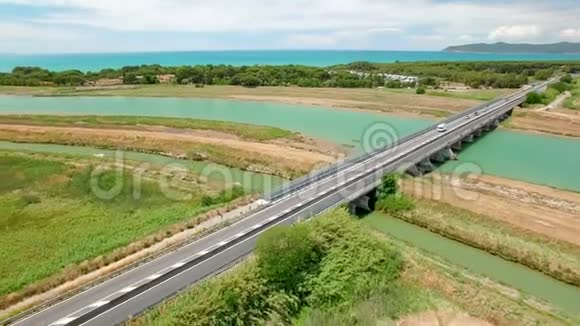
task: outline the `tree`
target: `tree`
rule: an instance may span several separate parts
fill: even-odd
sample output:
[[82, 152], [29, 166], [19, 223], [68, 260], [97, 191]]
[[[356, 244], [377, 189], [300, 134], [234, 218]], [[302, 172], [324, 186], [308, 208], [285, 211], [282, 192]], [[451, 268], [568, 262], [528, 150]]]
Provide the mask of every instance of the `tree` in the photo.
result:
[[564, 83], [568, 83], [569, 84], [573, 82], [573, 79], [571, 75], [569, 74], [567, 74], [565, 75], [560, 78], [560, 82]]
[[388, 174], [384, 176], [383, 176], [381, 184], [378, 186], [377, 191], [377, 196], [379, 200], [395, 194], [398, 192], [398, 179], [399, 179], [398, 175], [394, 174]]
[[416, 90], [416, 94], [425, 94], [426, 92], [426, 90], [422, 87], [418, 87]]
[[292, 293], [299, 289], [306, 276], [320, 260], [320, 255], [316, 247], [316, 243], [310, 235], [310, 230], [306, 224], [299, 224], [292, 226], [280, 226], [272, 228], [263, 234], [258, 240], [255, 252], [257, 256], [261, 272], [268, 282], [284, 290], [288, 293]]
[[551, 69], [544, 69], [536, 71], [534, 78], [538, 80], [546, 80], [551, 77], [553, 73]]
[[541, 104], [543, 101], [543, 96], [535, 92], [530, 92], [532, 93], [529, 93], [526, 99], [526, 103], [529, 104]]
[[123, 79], [123, 83], [126, 84], [137, 84], [137, 77], [135, 73], [128, 72], [124, 74]]
[[419, 85], [424, 86], [435, 86], [437, 83], [436, 79], [431, 77], [427, 77], [425, 78], [420, 79], [419, 84]]

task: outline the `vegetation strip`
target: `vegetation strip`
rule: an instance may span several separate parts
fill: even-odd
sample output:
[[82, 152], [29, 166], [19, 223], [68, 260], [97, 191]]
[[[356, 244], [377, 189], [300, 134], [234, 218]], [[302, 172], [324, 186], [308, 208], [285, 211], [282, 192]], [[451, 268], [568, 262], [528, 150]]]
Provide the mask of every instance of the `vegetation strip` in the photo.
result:
[[[206, 85], [239, 85], [248, 87], [267, 86], [334, 87], [354, 88], [359, 87], [385, 87], [398, 88], [415, 87], [418, 83], [422, 86], [437, 85], [439, 81], [460, 82], [475, 88], [482, 86], [498, 88], [517, 88], [527, 83], [529, 77], [545, 80], [555, 71], [564, 68], [568, 71], [580, 71], [580, 61], [550, 61], [548, 62], [435, 62], [383, 63], [357, 62], [327, 67], [313, 67], [297, 65], [256, 65], [252, 66], [204, 65], [173, 67], [165, 67], [158, 65], [129, 66], [118, 69], [105, 69], [95, 73], [86, 73], [76, 70], [55, 72], [36, 67], [16, 67], [9, 73], [0, 73], [0, 85], [27, 86], [44, 86], [48, 85], [71, 86], [93, 86], [151, 84], [162, 82], [174, 82], [180, 84], [195, 84], [199, 87]], [[401, 78], [390, 78], [391, 75], [401, 76]]]
[[206, 130], [217, 131], [235, 135], [247, 139], [262, 141], [291, 137], [295, 134], [290, 131], [274, 127], [256, 125], [223, 121], [182, 118], [131, 116], [61, 115], [0, 115], [0, 124], [18, 124], [35, 125], [58, 126], [68, 126], [102, 128], [113, 126], [125, 127], [154, 126], [181, 129]]
[[506, 259], [526, 266], [559, 280], [580, 287], [580, 248], [564, 244], [541, 235], [522, 230], [510, 225], [445, 204], [423, 199], [415, 201], [405, 194], [398, 193], [398, 187], [394, 183], [397, 178], [393, 176], [384, 177], [383, 186], [389, 190], [382, 192], [388, 195], [382, 195], [377, 205], [377, 209], [400, 219], [427, 229], [433, 232]]

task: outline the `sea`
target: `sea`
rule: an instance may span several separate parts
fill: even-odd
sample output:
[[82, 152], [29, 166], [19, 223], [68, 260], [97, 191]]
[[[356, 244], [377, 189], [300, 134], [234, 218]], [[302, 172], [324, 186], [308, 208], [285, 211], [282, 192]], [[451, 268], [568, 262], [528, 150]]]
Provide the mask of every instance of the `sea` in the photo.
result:
[[124, 66], [148, 64], [159, 64], [165, 66], [172, 66], [206, 64], [223, 64], [236, 66], [251, 65], [281, 65], [290, 64], [316, 66], [321, 67], [358, 61], [380, 62], [380, 63], [430, 61], [513, 61], [580, 60], [580, 54], [507, 54], [485, 53], [457, 53], [438, 51], [402, 51], [320, 50], [233, 50], [231, 51], [205, 51], [171, 52], [119, 53], [48, 54], [0, 54], [0, 72], [8, 72], [18, 66], [36, 66], [55, 71], [75, 69], [85, 72], [92, 71], [98, 71], [105, 68], [119, 68]]

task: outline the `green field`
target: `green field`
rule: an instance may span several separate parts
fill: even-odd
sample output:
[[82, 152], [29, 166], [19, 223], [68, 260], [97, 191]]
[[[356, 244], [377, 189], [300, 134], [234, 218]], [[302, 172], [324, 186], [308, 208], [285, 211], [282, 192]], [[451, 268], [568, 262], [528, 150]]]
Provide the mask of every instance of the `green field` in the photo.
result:
[[[158, 168], [152, 166], [145, 171], [141, 182], [134, 178], [131, 162], [124, 162], [125, 166], [116, 170], [105, 160], [83, 159], [60, 155], [43, 155], [0, 151], [0, 246], [2, 250], [0, 257], [0, 297], [19, 290], [58, 274], [66, 280], [80, 270], [68, 267], [105, 254], [179, 222], [189, 220], [240, 195], [239, 191], [227, 194], [198, 183], [196, 175], [190, 175], [185, 179], [172, 180], [172, 192], [168, 195], [159, 185]], [[103, 191], [116, 189], [110, 196], [105, 193], [94, 191], [97, 185]], [[106, 164], [101, 170], [96, 169], [97, 164]], [[32, 286], [27, 293], [34, 293], [36, 287]]]
[[32, 125], [55, 126], [77, 126], [99, 128], [120, 126], [125, 127], [148, 126], [161, 126], [180, 129], [209, 130], [232, 134], [246, 139], [263, 141], [281, 138], [290, 137], [294, 134], [290, 131], [274, 127], [247, 124], [223, 121], [180, 118], [153, 117], [135, 116], [94, 116], [74, 115], [70, 116], [62, 115], [0, 115], [0, 123], [14, 123]]

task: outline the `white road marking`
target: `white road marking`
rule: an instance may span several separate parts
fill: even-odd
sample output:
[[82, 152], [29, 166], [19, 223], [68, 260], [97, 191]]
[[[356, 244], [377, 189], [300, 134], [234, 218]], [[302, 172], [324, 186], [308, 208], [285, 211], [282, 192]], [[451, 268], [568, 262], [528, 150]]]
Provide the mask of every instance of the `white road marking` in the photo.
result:
[[235, 237], [239, 237], [238, 238], [243, 236], [246, 234], [243, 232], [241, 232], [237, 234], [236, 233]]
[[145, 279], [149, 280], [153, 280], [158, 278], [162, 276], [162, 274], [154, 274], [149, 276]]
[[219, 243], [218, 242], [218, 246], [222, 246], [226, 245], [229, 241], [223, 241]]
[[65, 317], [49, 325], [65, 325], [69, 323], [78, 318], [79, 317]]
[[126, 287], [120, 290], [119, 292], [123, 293], [127, 293], [132, 291], [137, 288], [134, 286], [129, 286], [127, 287]]
[[98, 301], [88, 306], [88, 307], [92, 307], [95, 308], [100, 307], [109, 303], [111, 301], [100, 300], [102, 301]]
[[183, 262], [179, 262], [171, 266], [173, 268], [178, 268], [183, 266], [187, 263]]
[[280, 216], [273, 216], [269, 218], [268, 217], [268, 221], [272, 221], [278, 218]]
[[257, 229], [263, 226], [261, 225], [263, 224], [257, 224], [251, 227], [253, 229]]
[[205, 255], [210, 252], [206, 250], [202, 250], [204, 251], [201, 251], [197, 254], [200, 256]]

